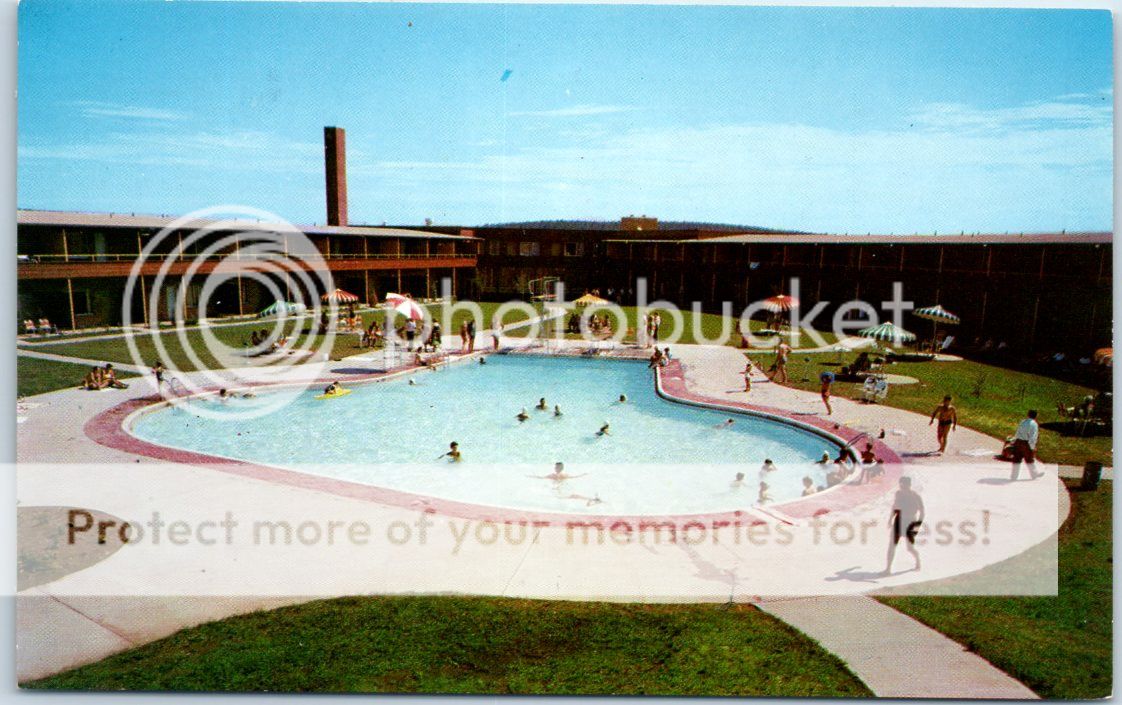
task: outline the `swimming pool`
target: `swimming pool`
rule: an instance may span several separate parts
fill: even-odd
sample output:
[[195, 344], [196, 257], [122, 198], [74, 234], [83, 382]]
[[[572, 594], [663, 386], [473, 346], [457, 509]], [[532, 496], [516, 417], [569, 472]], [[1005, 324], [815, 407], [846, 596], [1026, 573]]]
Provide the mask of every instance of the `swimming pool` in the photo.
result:
[[[526, 356], [489, 356], [485, 365], [472, 361], [376, 383], [357, 385], [349, 396], [317, 401], [320, 389], [307, 390], [281, 411], [258, 419], [235, 413], [246, 405], [267, 403], [263, 398], [222, 402], [210, 396], [138, 416], [129, 431], [151, 443], [279, 467], [425, 496], [485, 506], [557, 513], [658, 516], [736, 511], [755, 504], [760, 480], [766, 479], [773, 504], [800, 496], [803, 476], [824, 485], [824, 469], [811, 463], [837, 446], [819, 434], [770, 419], [686, 406], [657, 397], [647, 365], [630, 361]], [[565, 462], [565, 473], [576, 477], [559, 482], [544, 479], [557, 461]], [[460, 463], [436, 459], [456, 440], [464, 457]], [[768, 457], [781, 469], [763, 474], [759, 468]], [[596, 435], [605, 422], [611, 424], [608, 435]], [[217, 414], [197, 415], [198, 404]], [[744, 482], [734, 486], [735, 473], [744, 472]], [[529, 418], [522, 423], [516, 417], [524, 407]], [[534, 408], [542, 396], [549, 410]], [[732, 417], [732, 426], [717, 428]]]

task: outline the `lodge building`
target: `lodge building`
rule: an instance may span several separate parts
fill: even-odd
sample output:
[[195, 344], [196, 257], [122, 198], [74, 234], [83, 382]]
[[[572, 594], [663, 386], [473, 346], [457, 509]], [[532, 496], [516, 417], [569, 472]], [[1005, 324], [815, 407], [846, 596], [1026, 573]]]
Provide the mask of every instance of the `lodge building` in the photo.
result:
[[[1025, 350], [1087, 350], [1112, 344], [1112, 237], [1110, 232], [1009, 234], [851, 235], [771, 232], [733, 232], [703, 228], [666, 228], [651, 216], [624, 217], [616, 228], [482, 227], [378, 227], [348, 223], [344, 134], [342, 128], [324, 128], [327, 224], [298, 227], [316, 249], [336, 285], [372, 302], [393, 290], [420, 298], [440, 296], [440, 281], [450, 279], [455, 297], [494, 300], [531, 296], [531, 281], [556, 276], [565, 283], [570, 300], [593, 288], [625, 305], [635, 303], [637, 279], [646, 279], [649, 300], [664, 299], [685, 306], [698, 301], [704, 310], [719, 312], [728, 301], [736, 315], [751, 302], [790, 290], [790, 278], [797, 278], [804, 311], [821, 301], [829, 302], [815, 325], [827, 329], [836, 307], [855, 298], [878, 305], [890, 299], [894, 281], [904, 284], [904, 297], [921, 307], [939, 303], [963, 318], [955, 333], [960, 339], [988, 338]], [[19, 320], [47, 318], [64, 329], [119, 324], [127, 276], [153, 236], [175, 219], [165, 216], [19, 210], [17, 226]], [[218, 256], [204, 256], [208, 243], [238, 230], [269, 231], [268, 222], [232, 222], [185, 247], [181, 238], [165, 238], [144, 266], [130, 306], [133, 320], [147, 320], [151, 278], [168, 259], [168, 274], [155, 296], [158, 319], [198, 318], [198, 284], [192, 282], [181, 295], [178, 279], [194, 266], [201, 275], [220, 267]], [[273, 296], [258, 282], [235, 277], [209, 300], [205, 316], [251, 314], [272, 303]], [[220, 254], [239, 257], [237, 240]], [[321, 292], [299, 291], [305, 301]], [[277, 285], [291, 292], [291, 279]]]

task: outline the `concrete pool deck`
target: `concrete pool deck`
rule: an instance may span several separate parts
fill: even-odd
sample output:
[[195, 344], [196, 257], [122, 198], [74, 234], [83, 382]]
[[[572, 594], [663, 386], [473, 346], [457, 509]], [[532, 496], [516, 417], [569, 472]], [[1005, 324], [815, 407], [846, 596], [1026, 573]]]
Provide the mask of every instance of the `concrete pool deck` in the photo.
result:
[[[453, 535], [442, 534], [425, 544], [334, 547], [263, 552], [246, 546], [182, 546], [173, 553], [148, 545], [129, 546], [88, 567], [18, 594], [18, 674], [20, 681], [43, 676], [158, 638], [203, 621], [322, 596], [357, 594], [454, 593], [570, 599], [756, 602], [838, 653], [877, 694], [928, 697], [1033, 697], [1030, 691], [949, 640], [866, 597], [844, 594], [907, 583], [915, 576], [862, 577], [855, 588], [847, 561], [856, 556], [863, 571], [883, 565], [884, 541], [841, 558], [827, 547], [799, 555], [800, 561], [815, 567], [812, 575], [785, 582], [784, 575], [762, 575], [759, 565], [783, 565], [791, 554], [725, 544], [629, 546], [609, 542], [593, 551], [566, 541], [561, 527], [545, 527], [537, 540], [495, 546], [479, 540], [457, 544]], [[88, 421], [126, 400], [153, 393], [149, 379], [140, 378], [128, 390], [95, 392], [65, 390], [28, 399], [17, 433], [19, 505], [85, 507], [139, 520], [159, 508], [169, 517], [196, 523], [213, 520], [216, 508], [257, 515], [361, 519], [377, 527], [418, 522], [419, 507], [385, 505], [320, 489], [296, 486], [210, 467], [161, 462], [94, 442], [82, 431]], [[792, 417], [854, 432], [886, 430], [885, 442], [921, 480], [929, 508], [967, 496], [1007, 520], [1015, 540], [989, 556], [934, 555], [925, 559], [925, 579], [951, 576], [1020, 552], [1046, 539], [1033, 524], [1041, 511], [1067, 516], [1066, 492], [1039, 492], [1044, 483], [987, 482], [1008, 475], [1008, 465], [980, 456], [1001, 450], [998, 440], [961, 428], [953, 435], [947, 456], [931, 456], [935, 436], [925, 418], [902, 410], [835, 399], [832, 420], [817, 418], [823, 406], [817, 395], [770, 384], [757, 373], [750, 396], [742, 392], [743, 355], [730, 347], [674, 346], [686, 389], [701, 398], [784, 410]], [[905, 672], [894, 678], [870, 670], [891, 632], [893, 660], [902, 641], [911, 639], [928, 669], [945, 677], [919, 682]], [[363, 379], [347, 362], [292, 367], [293, 379]], [[859, 512], [887, 517], [892, 487], [869, 496]], [[831, 598], [778, 599], [786, 590], [803, 589], [808, 578]], [[839, 627], [863, 619], [860, 644], [839, 642]], [[536, 347], [536, 340], [509, 338], [503, 346]], [[263, 590], [248, 595], [246, 575], [252, 573]], [[771, 516], [799, 525], [779, 507]], [[910, 560], [902, 550], [896, 562], [903, 568]], [[868, 636], [879, 632], [883, 646]], [[958, 471], [968, 462], [970, 476]], [[1054, 472], [1044, 481], [1057, 485]], [[432, 521], [447, 519], [436, 511]]]

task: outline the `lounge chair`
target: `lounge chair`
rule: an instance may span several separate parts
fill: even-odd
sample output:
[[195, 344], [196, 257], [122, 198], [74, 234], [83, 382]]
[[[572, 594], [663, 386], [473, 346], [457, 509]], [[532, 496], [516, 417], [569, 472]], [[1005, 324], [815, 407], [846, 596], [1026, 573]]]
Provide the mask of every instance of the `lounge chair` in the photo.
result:
[[41, 334], [58, 333], [58, 328], [51, 323], [49, 319], [41, 318], [38, 322], [38, 327]]
[[23, 323], [26, 334], [37, 334], [39, 330], [35, 323], [30, 319], [25, 319]]

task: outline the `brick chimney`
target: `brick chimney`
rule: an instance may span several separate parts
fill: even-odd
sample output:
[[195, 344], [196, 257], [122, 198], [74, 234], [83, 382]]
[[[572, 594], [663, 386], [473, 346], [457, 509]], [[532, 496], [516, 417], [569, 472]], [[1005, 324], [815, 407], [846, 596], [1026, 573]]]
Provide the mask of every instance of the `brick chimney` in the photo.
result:
[[326, 178], [327, 224], [332, 225], [340, 225], [344, 226], [348, 224], [345, 148], [345, 129], [329, 126], [324, 128], [324, 147]]

